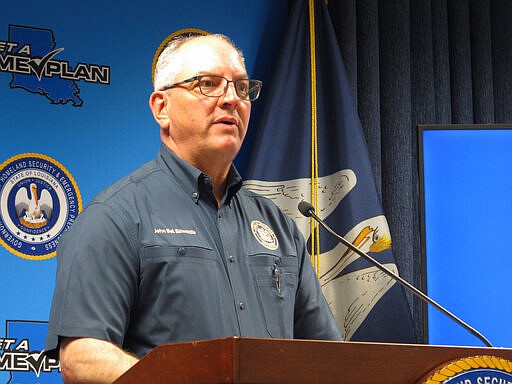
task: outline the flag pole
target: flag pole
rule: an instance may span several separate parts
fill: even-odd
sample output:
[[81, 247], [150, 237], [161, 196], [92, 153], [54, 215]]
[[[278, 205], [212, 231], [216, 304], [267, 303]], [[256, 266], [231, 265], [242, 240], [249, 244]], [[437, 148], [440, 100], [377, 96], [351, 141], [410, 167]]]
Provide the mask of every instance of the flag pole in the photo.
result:
[[[317, 131], [316, 96], [316, 52], [315, 29], [315, 13], [314, 0], [309, 0], [309, 23], [310, 57], [310, 63], [311, 117], [311, 200], [315, 209], [318, 209], [318, 154]], [[311, 257], [314, 268], [318, 276], [320, 276], [320, 226], [313, 220], [311, 220]]]

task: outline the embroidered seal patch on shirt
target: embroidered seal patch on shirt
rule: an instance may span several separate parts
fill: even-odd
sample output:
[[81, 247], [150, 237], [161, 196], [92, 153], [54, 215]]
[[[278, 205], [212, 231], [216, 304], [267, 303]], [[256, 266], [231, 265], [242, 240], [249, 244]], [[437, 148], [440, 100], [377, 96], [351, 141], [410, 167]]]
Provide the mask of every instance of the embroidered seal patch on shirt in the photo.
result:
[[270, 227], [263, 223], [257, 220], [251, 221], [251, 227], [253, 234], [259, 243], [266, 248], [272, 250], [276, 250], [279, 246], [277, 237]]

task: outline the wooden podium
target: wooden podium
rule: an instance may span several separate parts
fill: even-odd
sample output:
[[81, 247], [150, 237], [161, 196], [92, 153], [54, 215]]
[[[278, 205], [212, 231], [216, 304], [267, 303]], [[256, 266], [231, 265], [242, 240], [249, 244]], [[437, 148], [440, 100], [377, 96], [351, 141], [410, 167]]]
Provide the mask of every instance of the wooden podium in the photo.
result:
[[428, 345], [371, 343], [247, 338], [232, 337], [227, 338], [184, 343], [168, 344], [157, 347], [117, 380], [115, 384], [142, 383], [146, 384], [181, 383], [342, 383], [358, 384], [375, 383], [410, 384], [421, 383], [428, 374], [440, 367], [460, 358], [487, 355], [495, 356], [512, 361], [512, 349], [467, 347], [432, 346]]

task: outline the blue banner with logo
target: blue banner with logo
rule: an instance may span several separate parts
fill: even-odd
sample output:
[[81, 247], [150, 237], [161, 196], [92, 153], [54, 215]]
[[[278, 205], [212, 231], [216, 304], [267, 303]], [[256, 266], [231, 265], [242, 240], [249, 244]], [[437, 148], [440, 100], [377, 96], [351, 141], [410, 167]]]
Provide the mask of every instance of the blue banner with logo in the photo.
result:
[[296, 0], [291, 14], [282, 52], [261, 122], [256, 131], [246, 178], [247, 187], [270, 198], [294, 219], [309, 242], [314, 263], [325, 295], [336, 318], [345, 340], [415, 342], [412, 318], [405, 295], [400, 285], [375, 267], [346, 248], [299, 213], [297, 206], [301, 200], [310, 201], [321, 219], [348, 240], [397, 273], [391, 242], [391, 235], [382, 209], [372, 173], [366, 144], [345, 71], [337, 41], [325, 3], [319, 0]]
[[63, 232], [70, 227], [81, 210], [96, 193], [136, 168], [155, 157], [160, 145], [159, 129], [147, 104], [152, 88], [152, 62], [159, 45], [170, 35], [179, 30], [191, 28], [228, 35], [245, 54], [248, 74], [267, 82], [279, 47], [287, 14], [287, 3], [270, 0], [230, 1], [158, 1], [150, 3], [129, 0], [122, 3], [93, 0], [83, 2], [26, 0], [3, 2], [0, 17], [0, 265], [3, 274], [0, 296], [0, 383], [61, 383], [58, 363], [42, 356], [56, 269], [56, 247]]

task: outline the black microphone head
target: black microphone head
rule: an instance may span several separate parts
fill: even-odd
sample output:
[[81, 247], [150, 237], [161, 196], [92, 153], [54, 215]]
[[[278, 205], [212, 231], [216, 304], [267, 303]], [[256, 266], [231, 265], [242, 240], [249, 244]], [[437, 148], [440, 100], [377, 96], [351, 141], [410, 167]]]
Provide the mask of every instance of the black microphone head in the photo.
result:
[[311, 217], [315, 210], [313, 206], [308, 202], [303, 200], [298, 204], [298, 208], [301, 214], [307, 217]]

